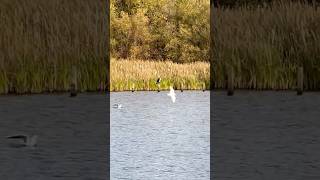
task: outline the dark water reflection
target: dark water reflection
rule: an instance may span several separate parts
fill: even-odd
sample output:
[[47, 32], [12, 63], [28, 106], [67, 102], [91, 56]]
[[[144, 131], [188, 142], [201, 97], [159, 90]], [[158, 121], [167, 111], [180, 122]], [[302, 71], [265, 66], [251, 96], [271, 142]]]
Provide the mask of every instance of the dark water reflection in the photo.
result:
[[138, 180], [166, 180], [170, 179], [179, 180], [205, 180], [209, 179], [210, 164], [210, 136], [209, 131], [210, 127], [209, 116], [209, 92], [195, 91], [186, 91], [182, 93], [177, 92], [177, 100], [173, 104], [165, 92], [153, 92], [115, 93], [111, 94], [111, 104], [120, 103], [123, 105], [123, 109], [111, 109], [111, 179], [115, 180], [119, 179]]
[[[67, 94], [62, 95], [44, 95], [22, 96], [0, 96], [0, 180], [54, 180], [58, 179], [65, 180], [107, 180], [107, 164], [108, 160], [107, 155], [107, 121], [106, 100], [105, 95], [89, 94], [82, 94], [75, 98], [69, 98]], [[9, 140], [4, 137], [16, 134], [35, 134], [39, 135], [38, 146], [34, 148], [32, 147], [19, 147], [20, 140]]]
[[257, 92], [237, 91], [233, 97], [226, 96], [226, 92], [215, 92], [211, 94], [213, 106], [213, 146], [213, 177], [217, 180], [223, 180], [227, 179], [238, 180], [242, 179], [251, 180], [263, 179], [270, 180], [313, 180], [320, 179], [320, 93], [306, 93], [302, 96], [296, 96], [295, 92]]

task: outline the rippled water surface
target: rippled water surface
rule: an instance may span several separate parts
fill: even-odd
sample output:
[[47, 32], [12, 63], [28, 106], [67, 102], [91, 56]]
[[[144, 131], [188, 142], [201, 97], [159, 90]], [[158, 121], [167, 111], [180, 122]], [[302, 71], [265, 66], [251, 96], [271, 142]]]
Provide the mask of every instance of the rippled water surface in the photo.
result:
[[[0, 180], [107, 180], [107, 165], [108, 161], [107, 154], [107, 115], [108, 117], [105, 95], [89, 94], [82, 94], [74, 98], [71, 98], [66, 94], [61, 95], [43, 95], [21, 96], [0, 96]], [[25, 147], [21, 146], [22, 141], [18, 139], [8, 139], [5, 137], [17, 134], [37, 134], [39, 137], [37, 147]]]
[[135, 92], [111, 93], [111, 106], [114, 104], [122, 104], [122, 109], [112, 108], [111, 112], [111, 180], [121, 179], [136, 180], [166, 180], [170, 179], [179, 180], [205, 180], [209, 179], [210, 169], [209, 165], [210, 161], [210, 117], [210, 106], [209, 92], [195, 91], [184, 91], [184, 93], [176, 92], [177, 101], [173, 104], [165, 92]]
[[295, 92], [278, 92], [266, 91], [264, 92], [236, 91], [233, 97], [226, 96], [226, 92], [215, 92], [211, 94], [214, 111], [212, 115], [213, 121], [213, 130], [212, 134], [213, 142], [213, 178], [216, 180], [285, 180], [316, 180], [320, 179], [320, 93], [313, 92], [305, 93], [301, 96], [297, 96]]

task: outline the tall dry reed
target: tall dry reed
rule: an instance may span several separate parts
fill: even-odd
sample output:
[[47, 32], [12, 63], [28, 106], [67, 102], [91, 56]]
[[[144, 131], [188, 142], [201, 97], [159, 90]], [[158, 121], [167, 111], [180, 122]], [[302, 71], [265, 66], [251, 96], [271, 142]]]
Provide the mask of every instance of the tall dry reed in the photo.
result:
[[111, 75], [110, 80], [110, 91], [138, 90], [157, 90], [158, 88], [156, 84], [156, 81], [159, 76], [162, 79], [160, 89], [168, 89], [171, 85], [179, 89], [187, 89], [194, 90], [198, 89], [209, 88], [209, 81], [210, 77], [209, 68], [209, 63], [204, 62], [200, 62], [180, 64], [174, 63], [170, 61], [162, 61], [160, 62], [156, 61], [134, 60], [126, 60], [122, 59], [118, 60], [114, 59], [111, 59], [110, 70]]
[[212, 50], [214, 57], [211, 66], [216, 88], [225, 88], [228, 69], [233, 68], [235, 73], [235, 84], [236, 88], [263, 89], [296, 89], [297, 71], [297, 66], [303, 66], [305, 74], [304, 78], [305, 82], [305, 88], [309, 90], [320, 90], [320, 9], [303, 3], [292, 3], [283, 1], [274, 3], [270, 6], [255, 8], [216, 9], [214, 11], [214, 33]]
[[108, 50], [106, 49], [107, 37], [106, 38], [107, 27], [106, 2], [98, 0], [86, 1], [88, 0], [50, 0], [46, 1], [40, 0], [0, 0], [0, 95], [11, 92], [16, 93], [34, 93], [48, 91], [65, 91], [69, 89], [70, 80], [72, 67], [75, 66], [78, 70], [78, 86], [80, 90], [85, 91], [96, 90], [101, 83], [106, 84], [106, 74], [107, 56]]

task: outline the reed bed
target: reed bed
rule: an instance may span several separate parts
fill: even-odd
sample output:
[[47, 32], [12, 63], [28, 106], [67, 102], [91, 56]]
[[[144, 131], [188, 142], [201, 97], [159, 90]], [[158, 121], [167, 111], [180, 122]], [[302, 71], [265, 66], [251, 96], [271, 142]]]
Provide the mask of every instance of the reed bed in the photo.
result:
[[308, 90], [320, 90], [320, 9], [310, 5], [296, 2], [281, 1], [273, 3], [269, 6], [263, 6], [255, 8], [244, 7], [231, 9], [214, 9], [213, 45], [211, 46], [213, 54], [211, 69], [212, 75], [215, 82], [215, 88], [225, 88], [226, 84], [227, 74], [230, 68], [234, 68], [235, 78], [235, 88], [256, 89], [296, 89], [297, 79], [297, 70], [299, 66], [304, 67], [304, 88]]
[[209, 63], [205, 62], [199, 62], [180, 64], [174, 63], [170, 61], [153, 61], [125, 59], [111, 59], [110, 68], [110, 90], [113, 91], [140, 90], [158, 90], [158, 86], [156, 85], [156, 81], [159, 76], [162, 80], [160, 84], [160, 90], [165, 90], [172, 86], [177, 89], [184, 89], [193, 90], [208, 89], [209, 85], [210, 73], [209, 74], [210, 67]]
[[80, 91], [94, 91], [101, 88], [101, 84], [106, 84], [108, 51], [107, 49], [107, 29], [106, 2], [97, 0], [90, 1], [84, 0], [51, 0], [47, 1], [39, 0], [0, 0], [0, 43], [0, 94], [13, 93], [39, 93], [49, 91], [68, 91], [73, 67], [77, 68], [77, 83]]

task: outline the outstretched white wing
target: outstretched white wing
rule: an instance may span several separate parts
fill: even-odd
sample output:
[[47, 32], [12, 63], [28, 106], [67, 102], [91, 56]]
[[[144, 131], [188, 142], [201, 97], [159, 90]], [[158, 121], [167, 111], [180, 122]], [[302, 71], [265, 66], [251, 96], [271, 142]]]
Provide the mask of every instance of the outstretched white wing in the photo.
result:
[[175, 90], [171, 87], [173, 86], [170, 86], [170, 93], [167, 95], [170, 96], [173, 103], [175, 102], [176, 98], [174, 91]]
[[38, 137], [37, 135], [33, 135], [35, 136], [31, 136], [29, 139], [31, 140], [27, 141], [27, 146], [36, 146], [37, 145], [37, 141]]
[[170, 97], [172, 98], [171, 99], [173, 103], [174, 103], [176, 99], [175, 95], [174, 95]]

